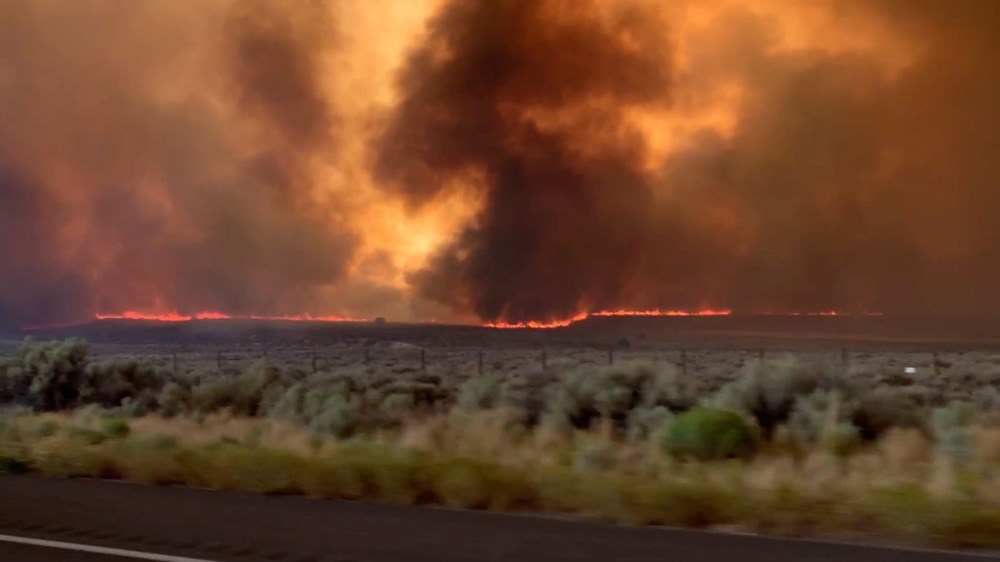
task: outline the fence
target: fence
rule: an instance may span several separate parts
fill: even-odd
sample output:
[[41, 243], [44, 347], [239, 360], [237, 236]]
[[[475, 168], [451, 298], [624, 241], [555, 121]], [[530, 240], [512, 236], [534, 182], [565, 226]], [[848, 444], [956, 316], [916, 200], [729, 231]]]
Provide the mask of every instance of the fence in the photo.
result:
[[[556, 346], [491, 348], [485, 347], [429, 347], [400, 344], [387, 346], [283, 346], [255, 343], [221, 349], [218, 345], [182, 346], [166, 349], [161, 345], [96, 345], [91, 347], [90, 357], [93, 362], [128, 359], [151, 363], [162, 370], [177, 374], [203, 371], [240, 372], [263, 358], [283, 367], [309, 372], [332, 371], [348, 368], [367, 367], [398, 373], [428, 372], [472, 376], [526, 370], [557, 372], [576, 367], [622, 364], [635, 361], [672, 364], [684, 375], [694, 374], [708, 365], [727, 364], [734, 373], [752, 361], [766, 362], [789, 356], [824, 364], [845, 373], [866, 367], [881, 373], [897, 373], [901, 376], [938, 377], [965, 370], [975, 372], [984, 363], [1000, 371], [1000, 349], [855, 349], [844, 347], [837, 349], [688, 347], [637, 349]], [[17, 345], [0, 346], [0, 360], [10, 363], [16, 358]]]

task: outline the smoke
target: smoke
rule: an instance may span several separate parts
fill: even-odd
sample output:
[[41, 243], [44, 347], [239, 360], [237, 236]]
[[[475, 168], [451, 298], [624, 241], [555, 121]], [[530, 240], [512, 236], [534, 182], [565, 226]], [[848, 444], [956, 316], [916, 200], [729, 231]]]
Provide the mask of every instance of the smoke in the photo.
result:
[[370, 316], [416, 319], [553, 320], [594, 309], [731, 308], [737, 311], [870, 311], [937, 314], [1000, 314], [1000, 263], [990, 255], [1000, 244], [1000, 162], [995, 131], [1000, 130], [1000, 4], [990, 0], [833, 0], [771, 3], [747, 0], [642, 0], [322, 1], [206, 0], [202, 2], [7, 0], [0, 3], [0, 208], [0, 327], [77, 320], [119, 310]]
[[543, 2], [450, 2], [431, 24], [426, 44], [413, 52], [398, 82], [403, 97], [381, 136], [378, 172], [385, 183], [418, 206], [460, 174], [480, 174], [486, 203], [477, 217], [412, 280], [425, 294], [489, 320], [557, 319], [581, 311], [608, 308], [730, 307], [739, 311], [841, 310], [947, 314], [1000, 313], [1000, 302], [991, 296], [1000, 278], [1000, 267], [987, 257], [1000, 240], [994, 216], [1000, 209], [1000, 161], [996, 160], [999, 6], [988, 0], [966, 0], [943, 7], [939, 2], [840, 2], [744, 6], [741, 2], [681, 3], [666, 12], [656, 3]]
[[636, 169], [645, 147], [640, 135], [622, 119], [628, 107], [668, 105], [671, 76], [670, 42], [663, 34], [665, 21], [627, 8], [604, 14], [597, 2], [451, 2], [430, 24], [430, 38], [412, 55], [398, 82], [405, 95], [383, 132], [377, 170], [380, 178], [401, 190], [415, 206], [424, 203], [455, 174], [482, 176], [486, 186], [485, 207], [475, 224], [464, 230], [415, 281], [418, 286], [458, 309], [470, 308], [482, 318], [522, 319], [573, 315], [583, 305], [601, 306], [606, 296], [616, 294], [635, 266], [656, 217], [650, 211], [653, 200], [647, 178]]
[[269, 2], [205, 2], [194, 12], [172, 2], [91, 2], [80, 4], [35, 0], [6, 2], [1, 9], [5, 32], [0, 40], [0, 99], [4, 125], [0, 130], [0, 216], [6, 263], [0, 274], [0, 313], [20, 323], [86, 318], [95, 312], [131, 308], [253, 312], [309, 308], [323, 287], [343, 277], [357, 241], [354, 234], [337, 223], [324, 207], [313, 204], [314, 164], [334, 151], [337, 120], [318, 79], [321, 56], [333, 45], [328, 9], [316, 2], [297, 13]]

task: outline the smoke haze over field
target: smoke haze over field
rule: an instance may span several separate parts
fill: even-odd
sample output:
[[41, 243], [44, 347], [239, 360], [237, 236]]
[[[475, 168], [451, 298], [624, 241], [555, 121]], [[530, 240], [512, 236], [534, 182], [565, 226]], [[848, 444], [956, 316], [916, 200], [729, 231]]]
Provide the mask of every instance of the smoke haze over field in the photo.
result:
[[319, 1], [207, 0], [199, 3], [29, 0], [0, 0], [0, 248], [0, 326], [69, 321], [121, 310], [363, 316], [449, 320], [555, 320], [589, 310], [730, 308], [736, 311], [870, 311], [929, 314], [1000, 314], [1000, 263], [993, 256], [1000, 240], [1000, 4], [992, 0], [649, 1]]

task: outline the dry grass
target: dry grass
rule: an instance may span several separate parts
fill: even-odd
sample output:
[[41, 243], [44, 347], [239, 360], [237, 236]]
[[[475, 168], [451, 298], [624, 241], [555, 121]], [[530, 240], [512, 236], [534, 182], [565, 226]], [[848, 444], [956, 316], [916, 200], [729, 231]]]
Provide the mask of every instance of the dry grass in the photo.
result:
[[132, 420], [130, 434], [116, 438], [101, 435], [97, 421], [66, 415], [24, 416], [6, 420], [0, 432], [0, 457], [16, 460], [35, 471], [52, 476], [119, 478], [154, 484], [179, 484], [271, 494], [303, 494], [321, 498], [344, 498], [410, 504], [436, 504], [475, 509], [557, 511], [594, 519], [632, 524], [735, 528], [778, 534], [860, 537], [875, 534], [927, 545], [1000, 547], [1000, 535], [983, 530], [1000, 524], [1000, 468], [995, 457], [996, 435], [990, 428], [977, 430], [977, 461], [962, 467], [943, 457], [933, 456], [923, 435], [903, 430], [888, 433], [879, 444], [845, 457], [818, 451], [801, 456], [769, 452], [747, 461], [701, 463], [681, 462], [665, 456], [649, 442], [625, 442], [600, 429], [568, 435], [541, 429], [531, 432], [513, 431], [502, 412], [486, 415], [448, 416], [416, 421], [393, 433], [384, 433], [365, 440], [317, 442], [309, 432], [275, 421], [216, 417], [198, 421], [149, 417]]

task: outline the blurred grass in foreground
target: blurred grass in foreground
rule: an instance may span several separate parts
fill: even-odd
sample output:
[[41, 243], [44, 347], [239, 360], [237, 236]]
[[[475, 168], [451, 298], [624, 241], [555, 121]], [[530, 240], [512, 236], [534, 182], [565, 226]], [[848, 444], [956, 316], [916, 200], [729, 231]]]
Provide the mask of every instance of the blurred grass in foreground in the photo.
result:
[[975, 457], [964, 463], [935, 449], [919, 431], [902, 429], [889, 432], [872, 446], [840, 452], [818, 446], [809, 452], [768, 441], [755, 457], [710, 461], [685, 460], [663, 453], [661, 434], [643, 440], [625, 439], [605, 426], [571, 433], [545, 425], [529, 430], [511, 422], [503, 411], [460, 413], [414, 420], [398, 429], [347, 440], [331, 438], [279, 420], [212, 416], [200, 419], [145, 417], [128, 420], [109, 419], [93, 409], [74, 414], [7, 413], [0, 423], [0, 472], [36, 472], [48, 476], [109, 478], [161, 485], [184, 485], [267, 494], [299, 494], [316, 497], [503, 511], [567, 513], [594, 520], [637, 525], [662, 525], [787, 535], [861, 539], [890, 537], [905, 544], [966, 548], [1000, 548], [1000, 465], [996, 456], [999, 439], [996, 429], [975, 430]]

